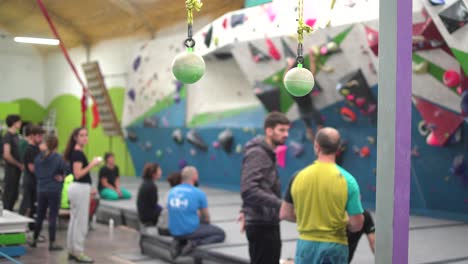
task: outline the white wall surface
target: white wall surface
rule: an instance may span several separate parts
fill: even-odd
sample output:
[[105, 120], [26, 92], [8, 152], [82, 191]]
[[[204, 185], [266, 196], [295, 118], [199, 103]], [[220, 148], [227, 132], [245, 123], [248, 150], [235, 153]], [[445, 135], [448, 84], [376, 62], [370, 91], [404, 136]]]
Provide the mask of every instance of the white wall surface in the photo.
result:
[[[120, 86], [125, 88], [127, 84], [127, 71], [129, 63], [131, 60], [131, 47], [140, 42], [144, 37], [130, 37], [128, 38], [120, 38], [101, 42], [95, 45], [89, 50], [89, 55], [84, 47], [75, 48], [68, 50], [69, 54], [83, 81], [86, 83], [82, 70], [81, 65], [88, 61], [88, 55], [90, 61], [98, 60], [102, 72], [105, 78], [106, 87]], [[54, 98], [63, 94], [71, 94], [81, 98], [82, 92], [82, 88], [76, 78], [62, 53], [58, 50], [57, 52], [51, 53], [46, 56], [45, 61], [46, 76], [45, 89], [46, 94], [45, 101], [46, 104], [50, 103]]]
[[22, 98], [31, 98], [40, 104], [44, 105], [44, 68], [43, 59], [38, 52], [34, 49], [32, 45], [16, 43], [9, 37], [0, 38], [0, 101], [10, 101]]

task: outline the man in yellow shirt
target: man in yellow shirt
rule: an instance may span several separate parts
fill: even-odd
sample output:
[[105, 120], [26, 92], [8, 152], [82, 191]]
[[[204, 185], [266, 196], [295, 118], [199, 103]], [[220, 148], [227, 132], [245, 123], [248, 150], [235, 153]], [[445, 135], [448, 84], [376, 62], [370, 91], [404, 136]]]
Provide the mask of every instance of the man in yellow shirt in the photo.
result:
[[299, 239], [297, 243], [295, 264], [320, 264], [324, 263], [337, 264], [348, 264], [348, 248], [347, 229], [352, 232], [361, 230], [364, 221], [362, 203], [361, 205], [359, 187], [353, 176], [335, 163], [336, 154], [340, 144], [340, 135], [336, 129], [326, 127], [318, 131], [314, 144], [314, 149], [317, 159], [313, 164], [298, 172], [291, 180], [280, 210], [280, 219], [298, 223]]

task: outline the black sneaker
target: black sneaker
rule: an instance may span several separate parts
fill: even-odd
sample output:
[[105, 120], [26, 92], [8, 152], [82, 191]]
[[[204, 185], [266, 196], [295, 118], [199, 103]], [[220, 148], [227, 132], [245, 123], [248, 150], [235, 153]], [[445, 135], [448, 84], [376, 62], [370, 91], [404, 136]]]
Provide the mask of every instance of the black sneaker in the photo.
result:
[[30, 242], [29, 246], [30, 244], [30, 247], [35, 248], [37, 247], [37, 241], [36, 240], [32, 240], [34, 241]]
[[60, 246], [55, 244], [56, 243], [53, 243], [49, 245], [49, 251], [62, 251], [63, 249], [64, 248]]
[[171, 257], [174, 261], [181, 253], [182, 243], [182, 241], [174, 239], [171, 243], [170, 250]]
[[195, 246], [195, 245], [192, 241], [188, 241], [184, 247], [183, 247], [181, 251], [181, 255], [184, 256], [189, 255], [194, 250]]

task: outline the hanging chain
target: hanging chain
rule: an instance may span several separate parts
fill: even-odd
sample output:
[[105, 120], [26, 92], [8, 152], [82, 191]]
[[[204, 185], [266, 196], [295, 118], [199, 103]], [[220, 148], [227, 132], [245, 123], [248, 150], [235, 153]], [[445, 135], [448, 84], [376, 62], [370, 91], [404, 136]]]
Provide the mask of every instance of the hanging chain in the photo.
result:
[[298, 27], [297, 31], [298, 35], [298, 42], [297, 57], [296, 61], [298, 64], [301, 68], [304, 61], [303, 53], [303, 49], [304, 31], [308, 33], [312, 32], [312, 28], [304, 23], [303, 14], [304, 5], [303, 0], [299, 0], [298, 5]]
[[187, 12], [188, 33], [188, 38], [184, 41], [184, 45], [189, 49], [193, 49], [195, 45], [195, 40], [191, 37], [193, 37], [193, 31], [192, 27], [193, 23], [193, 10], [200, 11], [203, 5], [201, 1], [202, 0], [185, 0]]

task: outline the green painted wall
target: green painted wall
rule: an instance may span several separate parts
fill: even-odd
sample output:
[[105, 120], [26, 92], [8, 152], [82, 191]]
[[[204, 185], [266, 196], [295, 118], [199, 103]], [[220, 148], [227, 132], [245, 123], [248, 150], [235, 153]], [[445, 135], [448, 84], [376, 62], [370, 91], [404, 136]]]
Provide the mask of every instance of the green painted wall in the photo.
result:
[[[19, 99], [10, 103], [0, 103], [0, 120], [5, 119], [6, 115], [12, 113], [20, 114], [23, 120], [31, 121], [36, 123], [42, 121], [51, 110], [55, 108], [56, 114], [56, 126], [58, 131], [59, 143], [59, 152], [63, 152], [69, 137], [72, 130], [81, 125], [81, 111], [80, 98], [73, 95], [66, 94], [57, 97], [44, 109], [41, 105], [31, 99]], [[135, 176], [135, 171], [134, 166], [126, 145], [123, 139], [119, 137], [107, 137], [100, 126], [92, 130], [92, 111], [89, 107], [87, 114], [87, 126], [89, 133], [89, 140], [90, 144], [86, 147], [85, 151], [89, 159], [96, 156], [103, 156], [105, 152], [110, 151], [114, 152], [122, 175], [125, 176]], [[120, 121], [123, 113], [123, 106], [125, 94], [125, 89], [121, 87], [112, 87], [109, 91], [113, 106], [119, 121]]]
[[21, 118], [26, 121], [30, 121], [34, 123], [37, 123], [41, 121], [45, 118], [46, 110], [46, 109], [35, 101], [31, 99], [25, 98], [21, 99], [18, 99], [13, 102], [18, 104], [20, 109], [19, 108]]
[[0, 102], [0, 120], [3, 121], [4, 121], [9, 114], [20, 114], [19, 104], [12, 102]]

